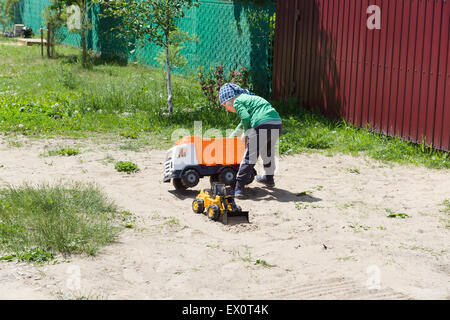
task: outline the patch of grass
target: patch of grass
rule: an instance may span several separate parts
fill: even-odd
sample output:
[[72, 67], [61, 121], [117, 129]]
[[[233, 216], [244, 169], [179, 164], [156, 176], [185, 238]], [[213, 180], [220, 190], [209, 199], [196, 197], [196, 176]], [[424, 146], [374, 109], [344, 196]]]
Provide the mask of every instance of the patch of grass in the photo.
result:
[[347, 169], [349, 173], [351, 173], [360, 174], [360, 173], [359, 169], [355, 168], [351, 168]]
[[[210, 106], [194, 76], [173, 75], [174, 112], [168, 116], [166, 109], [167, 94], [165, 76], [159, 69], [132, 64], [126, 65], [106, 62], [96, 63], [88, 70], [82, 69], [79, 63], [80, 50], [72, 47], [57, 46], [58, 59], [41, 59], [39, 47], [0, 46], [0, 131], [43, 137], [58, 135], [77, 137], [94, 133], [119, 135], [131, 139], [138, 139], [142, 136], [154, 137], [147, 142], [156, 147], [165, 149], [173, 145], [171, 138], [174, 129], [187, 129], [186, 136], [194, 133], [194, 121], [201, 121], [203, 132], [211, 128], [219, 129], [225, 135], [225, 130], [234, 128], [241, 121], [236, 114], [228, 113], [224, 109]], [[387, 162], [409, 163], [435, 168], [450, 168], [449, 153], [436, 150], [425, 144], [416, 144], [378, 134], [369, 127], [362, 129], [351, 126], [344, 121], [325, 118], [317, 112], [306, 110], [295, 98], [285, 101], [272, 101], [273, 106], [278, 110], [283, 119], [283, 134], [279, 141], [280, 154], [293, 154], [307, 152], [320, 152], [331, 156], [336, 153], [361, 154]], [[142, 144], [123, 144], [122, 149], [138, 150]]]
[[351, 202], [349, 203], [345, 203], [341, 205], [339, 205], [339, 208], [345, 210], [349, 208], [355, 207], [355, 203]]
[[79, 79], [77, 75], [75, 74], [70, 66], [70, 64], [60, 64], [57, 75], [57, 82], [59, 82], [62, 86], [67, 88], [68, 89], [73, 89], [77, 88], [79, 83]]
[[318, 208], [323, 208], [323, 207], [318, 205], [312, 204], [308, 204], [301, 202], [296, 202], [295, 205], [296, 209], [301, 210], [303, 210], [309, 208], [317, 209]]
[[[418, 144], [382, 135], [374, 131], [368, 125], [364, 128], [357, 128], [341, 120], [328, 119], [316, 112], [306, 111], [294, 98], [286, 101], [276, 101], [272, 103], [279, 112], [283, 119], [283, 135], [280, 139], [280, 154], [293, 154], [312, 151], [316, 151], [331, 155], [338, 152], [346, 154], [359, 155], [366, 155], [374, 159], [389, 162], [407, 163], [434, 168], [450, 168], [450, 153], [434, 149], [424, 143]], [[315, 143], [319, 136], [321, 141], [326, 140], [325, 144]]]
[[445, 199], [442, 204], [444, 207], [445, 208], [441, 210], [441, 212], [450, 213], [450, 201], [449, 199]]
[[125, 210], [122, 210], [124, 211], [121, 211], [117, 214], [117, 218], [121, 221], [122, 225], [126, 228], [134, 228], [135, 226], [136, 218], [134, 214], [129, 211]]
[[295, 195], [298, 197], [310, 196], [311, 195], [311, 191], [307, 190], [307, 191], [300, 192]]
[[136, 140], [133, 140], [124, 144], [119, 145], [119, 149], [122, 150], [128, 150], [132, 151], [139, 152], [141, 148], [145, 146], [150, 144], [149, 140], [144, 138], [140, 139], [136, 138]]
[[15, 260], [28, 262], [43, 263], [55, 259], [55, 257], [53, 253], [37, 248], [33, 248], [31, 249], [26, 249], [25, 251], [4, 256], [0, 256], [0, 260], [9, 261], [13, 261]]
[[351, 228], [356, 232], [367, 231], [371, 229], [371, 227], [369, 226], [364, 225], [357, 223], [350, 223], [352, 224], [347, 225]]
[[120, 132], [120, 136], [131, 139], [136, 139], [138, 138], [138, 134], [132, 131], [123, 131], [125, 132]]
[[109, 154], [108, 153], [102, 161], [102, 163], [106, 165], [114, 162], [115, 160], [113, 156]]
[[261, 265], [266, 268], [272, 268], [276, 266], [274, 265], [269, 264], [264, 260], [259, 259], [255, 261], [255, 265]]
[[295, 208], [298, 210], [303, 210], [308, 208], [309, 206], [310, 205], [300, 202], [296, 202], [295, 204]]
[[117, 207], [93, 184], [68, 183], [54, 185], [42, 184], [35, 187], [27, 184], [17, 187], [11, 187], [0, 190], [0, 251], [5, 252], [9, 257], [31, 261], [42, 261], [57, 253], [65, 254], [80, 253], [95, 255], [101, 247], [110, 243], [114, 240], [122, 228], [115, 226], [118, 213]]
[[[252, 254], [251, 256], [250, 248], [246, 246], [244, 247], [245, 251], [243, 255], [241, 255], [240, 251], [237, 251], [238, 259], [244, 262], [245, 262], [249, 263], [253, 261]], [[233, 252], [233, 254], [236, 254], [236, 252]]]
[[410, 216], [408, 214], [404, 213], [397, 213], [392, 210], [388, 208], [385, 209], [388, 218], [398, 218], [403, 219], [410, 218]]
[[131, 162], [125, 161], [120, 161], [115, 164], [115, 169], [120, 172], [125, 172], [128, 174], [139, 171], [140, 170], [137, 165]]
[[14, 140], [8, 140], [8, 146], [10, 147], [14, 147], [19, 148], [24, 146], [24, 143], [20, 141]]
[[407, 245], [402, 243], [402, 244], [399, 245], [399, 248], [410, 250], [415, 250], [424, 252], [428, 253], [433, 256], [438, 257], [444, 255], [446, 252], [446, 250], [435, 251], [434, 249], [426, 247], [414, 245]]
[[352, 256], [346, 256], [344, 257], [340, 257], [336, 258], [336, 260], [341, 261], [345, 261], [354, 260], [354, 257]]
[[170, 217], [165, 223], [167, 225], [172, 226], [172, 225], [176, 226], [180, 225], [180, 222], [178, 218], [174, 217]]
[[80, 152], [81, 151], [77, 148], [63, 147], [65, 148], [62, 148], [54, 150], [50, 150], [47, 152], [48, 156], [54, 156], [58, 155], [65, 156], [74, 156], [79, 154]]

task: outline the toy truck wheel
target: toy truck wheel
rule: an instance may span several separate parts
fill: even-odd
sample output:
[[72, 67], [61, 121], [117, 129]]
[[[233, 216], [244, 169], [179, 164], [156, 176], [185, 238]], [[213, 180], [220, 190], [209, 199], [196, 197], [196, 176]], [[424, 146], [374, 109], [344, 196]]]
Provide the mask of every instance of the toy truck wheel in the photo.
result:
[[227, 167], [220, 172], [219, 177], [219, 181], [224, 184], [229, 186], [235, 183], [237, 173], [236, 172], [233, 168]]
[[194, 212], [199, 214], [204, 212], [204, 203], [203, 199], [195, 199], [192, 204], [192, 208]]
[[190, 169], [183, 173], [182, 177], [181, 179], [184, 186], [187, 187], [187, 188], [196, 186], [199, 182], [200, 177], [198, 172], [196, 170]]
[[220, 209], [218, 205], [213, 204], [208, 207], [207, 212], [208, 218], [214, 221], [218, 220], [220, 213]]
[[180, 178], [174, 178], [173, 180], [172, 178], [172, 183], [176, 190], [179, 191], [185, 191], [187, 189], [183, 184]]

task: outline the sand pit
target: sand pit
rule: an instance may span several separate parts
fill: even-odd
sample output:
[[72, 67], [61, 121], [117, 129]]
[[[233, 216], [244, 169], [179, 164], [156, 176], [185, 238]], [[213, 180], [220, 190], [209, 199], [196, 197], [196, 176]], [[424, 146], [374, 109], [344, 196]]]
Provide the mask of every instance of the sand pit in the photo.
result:
[[[277, 189], [265, 189], [254, 183], [250, 186], [248, 199], [238, 201], [244, 210], [250, 211], [250, 224], [227, 226], [209, 221], [207, 217], [194, 214], [191, 209], [191, 202], [201, 187], [208, 187], [208, 179], [203, 179], [199, 186], [182, 194], [175, 193], [171, 184], [162, 183], [164, 151], [143, 149], [139, 152], [121, 150], [118, 143], [98, 145], [88, 140], [23, 140], [23, 145], [14, 147], [4, 136], [0, 141], [0, 186], [73, 180], [97, 183], [107, 195], [123, 209], [136, 215], [135, 229], [125, 229], [116, 243], [103, 248], [96, 257], [73, 256], [55, 264], [34, 265], [26, 263], [0, 262], [0, 299], [74, 299], [78, 298], [101, 299], [450, 299], [449, 213], [443, 211], [443, 201], [450, 198], [450, 170], [432, 170], [421, 167], [385, 164], [367, 158], [342, 155], [330, 157], [318, 153], [281, 157], [276, 179]], [[59, 146], [77, 145], [82, 152], [75, 157], [41, 156], [46, 150]], [[128, 175], [114, 170], [114, 162], [120, 160], [133, 161], [142, 169], [139, 173]], [[407, 219], [388, 219], [386, 209], [409, 214]]]

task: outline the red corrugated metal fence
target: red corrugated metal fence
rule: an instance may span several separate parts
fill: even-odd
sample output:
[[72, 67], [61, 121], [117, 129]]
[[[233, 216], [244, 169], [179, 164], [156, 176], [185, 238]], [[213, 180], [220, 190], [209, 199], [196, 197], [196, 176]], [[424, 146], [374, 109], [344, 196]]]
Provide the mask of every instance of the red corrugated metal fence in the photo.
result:
[[[415, 142], [421, 142], [426, 139], [427, 144], [439, 149], [450, 150], [450, 5], [449, 0], [278, 0], [277, 5], [276, 28], [273, 68], [273, 99], [297, 96], [306, 107], [318, 107], [326, 114], [332, 116], [343, 116], [346, 121], [360, 127], [369, 126], [373, 130]], [[381, 9], [381, 29], [370, 30], [367, 26], [367, 20], [372, 14], [367, 12], [367, 7], [375, 5]]]

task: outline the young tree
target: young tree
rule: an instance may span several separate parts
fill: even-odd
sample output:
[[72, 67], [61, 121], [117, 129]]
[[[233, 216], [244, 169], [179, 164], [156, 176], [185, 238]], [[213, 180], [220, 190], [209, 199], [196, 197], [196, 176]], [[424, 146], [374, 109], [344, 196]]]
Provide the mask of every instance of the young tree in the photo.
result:
[[[184, 48], [184, 43], [190, 41], [198, 42], [197, 37], [191, 36], [187, 33], [177, 28], [175, 31], [171, 32], [170, 36], [169, 55], [170, 67], [170, 71], [177, 67], [182, 68], [188, 63], [187, 59], [183, 56], [181, 52]], [[166, 56], [164, 48], [156, 55], [155, 59], [164, 70], [166, 66]]]
[[170, 36], [177, 28], [176, 22], [180, 17], [184, 17], [184, 10], [199, 5], [198, 0], [95, 0], [105, 6], [105, 14], [111, 16], [118, 18], [122, 21], [122, 25], [118, 28], [125, 34], [133, 37], [140, 42], [143, 47], [146, 42], [152, 42], [161, 47], [165, 50], [165, 59], [168, 96], [167, 100], [169, 113], [173, 112], [172, 96], [170, 54], [169, 52], [171, 44], [173, 44], [174, 38]]
[[86, 41], [87, 35], [87, 31], [92, 27], [90, 22], [90, 18], [88, 13], [92, 6], [96, 1], [94, 0], [56, 0], [63, 4], [67, 7], [74, 5], [78, 6], [80, 10], [80, 29], [79, 31], [81, 39], [82, 55], [82, 66], [86, 69], [88, 65], [87, 58], [88, 57], [87, 50], [87, 45]]
[[[62, 1], [58, 0], [52, 0], [50, 5], [45, 8], [42, 13], [45, 22], [50, 32], [49, 31], [50, 38], [47, 40], [50, 48], [52, 48], [52, 55], [54, 55], [55, 39], [55, 31], [62, 26], [67, 22], [68, 14], [65, 5]], [[63, 41], [60, 38], [59, 41]]]

